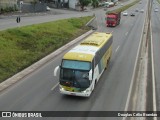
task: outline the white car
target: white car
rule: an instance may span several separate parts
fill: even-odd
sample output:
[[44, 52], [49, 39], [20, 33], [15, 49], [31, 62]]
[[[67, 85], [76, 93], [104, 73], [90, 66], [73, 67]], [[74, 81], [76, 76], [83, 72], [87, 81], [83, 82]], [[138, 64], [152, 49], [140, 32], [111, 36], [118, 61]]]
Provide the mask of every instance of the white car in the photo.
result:
[[136, 9], [135, 8], [135, 12], [138, 12], [140, 10]]
[[154, 12], [158, 12], [159, 11], [158, 8], [155, 8]]
[[46, 9], [48, 11], [50, 11], [50, 7], [47, 6]]
[[123, 16], [128, 16], [128, 12], [126, 11], [124, 11], [123, 14]]
[[142, 13], [145, 11], [142, 9], [139, 11]]
[[122, 3], [119, 5], [123, 6], [125, 4]]

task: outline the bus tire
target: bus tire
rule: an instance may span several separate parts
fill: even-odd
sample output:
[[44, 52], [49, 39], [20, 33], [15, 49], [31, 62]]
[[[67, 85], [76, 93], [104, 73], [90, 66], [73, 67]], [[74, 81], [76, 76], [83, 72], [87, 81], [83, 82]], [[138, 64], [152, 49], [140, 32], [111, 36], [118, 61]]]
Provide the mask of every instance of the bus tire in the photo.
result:
[[95, 86], [97, 84], [97, 80], [95, 80]]
[[120, 23], [120, 20], [118, 20], [118, 24], [117, 25], [121, 24]]
[[110, 61], [110, 56], [109, 59], [107, 61], [107, 65], [108, 65]]
[[108, 66], [110, 60], [110, 56], [109, 59], [107, 61], [105, 69], [106, 70]]

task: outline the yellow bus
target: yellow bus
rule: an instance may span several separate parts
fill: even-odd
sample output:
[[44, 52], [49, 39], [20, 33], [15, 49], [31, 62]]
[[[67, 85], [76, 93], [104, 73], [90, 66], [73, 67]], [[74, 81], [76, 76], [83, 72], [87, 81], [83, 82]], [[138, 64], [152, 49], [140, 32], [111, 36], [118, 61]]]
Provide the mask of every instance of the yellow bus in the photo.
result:
[[64, 55], [60, 66], [57, 66], [54, 71], [54, 76], [57, 76], [57, 72], [60, 67], [59, 79], [59, 83], [60, 93], [70, 95], [80, 96], [89, 97], [94, 89], [96, 84], [100, 78], [100, 77], [107, 66], [110, 60], [112, 52], [112, 47], [113, 37], [111, 33], [105, 33], [95, 32], [82, 41], [81, 43], [72, 49]]

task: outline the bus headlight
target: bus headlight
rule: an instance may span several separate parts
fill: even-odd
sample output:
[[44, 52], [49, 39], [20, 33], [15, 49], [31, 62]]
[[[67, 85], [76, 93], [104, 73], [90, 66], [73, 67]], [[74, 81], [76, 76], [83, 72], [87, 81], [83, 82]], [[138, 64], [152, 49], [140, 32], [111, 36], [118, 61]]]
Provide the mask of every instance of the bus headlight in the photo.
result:
[[87, 89], [84, 91], [83, 92], [83, 93], [87, 93], [91, 90]]
[[64, 91], [65, 89], [61, 86], [59, 86], [60, 90]]

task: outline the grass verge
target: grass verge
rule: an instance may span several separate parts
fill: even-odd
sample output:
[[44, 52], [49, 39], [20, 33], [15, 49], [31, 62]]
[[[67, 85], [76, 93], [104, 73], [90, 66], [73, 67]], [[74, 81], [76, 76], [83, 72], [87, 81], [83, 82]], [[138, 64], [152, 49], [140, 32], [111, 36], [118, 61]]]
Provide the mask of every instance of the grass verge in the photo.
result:
[[160, 0], [158, 0], [157, 1], [160, 5]]
[[1, 82], [20, 71], [34, 63], [50, 53], [54, 51], [58, 48], [69, 42], [75, 38], [88, 31], [90, 29], [84, 25], [93, 17], [90, 16], [88, 17], [74, 18], [63, 20], [51, 22], [35, 25], [18, 28], [10, 29], [4, 31], [0, 31], [0, 82]]
[[124, 11], [134, 5], [141, 0], [137, 0], [133, 2], [124, 6], [119, 8], [112, 11], [107, 11], [106, 14], [109, 13], [114, 13], [112, 12], [116, 13]]

